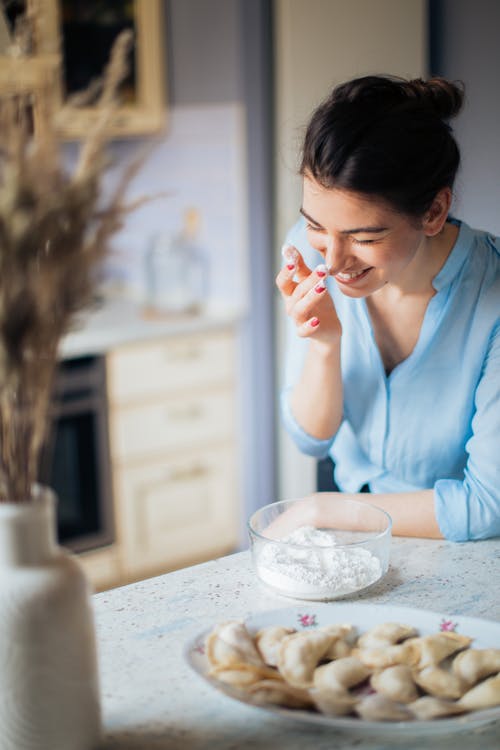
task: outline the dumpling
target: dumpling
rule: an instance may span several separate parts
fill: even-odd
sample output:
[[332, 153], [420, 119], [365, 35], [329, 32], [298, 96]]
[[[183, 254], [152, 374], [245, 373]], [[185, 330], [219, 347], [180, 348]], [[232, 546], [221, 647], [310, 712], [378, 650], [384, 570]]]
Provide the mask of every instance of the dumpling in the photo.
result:
[[253, 703], [264, 705], [272, 704], [292, 708], [309, 708], [314, 705], [312, 700], [307, 691], [276, 680], [262, 680], [252, 685], [248, 688], [247, 693]]
[[332, 637], [331, 645], [323, 658], [332, 660], [342, 658], [347, 656], [351, 653], [356, 634], [356, 628], [348, 624], [336, 624], [321, 627], [317, 630], [328, 633]]
[[376, 693], [365, 697], [356, 704], [355, 710], [362, 719], [376, 721], [405, 721], [412, 720], [414, 717], [405, 705], [396, 702], [382, 695]]
[[355, 637], [356, 633], [356, 629], [352, 624], [334, 624], [323, 626], [317, 629], [320, 632], [325, 632], [334, 637], [338, 639], [350, 640], [353, 641]]
[[419, 693], [414, 681], [411, 668], [408, 665], [400, 664], [385, 669], [372, 675], [370, 682], [373, 689], [377, 692], [394, 701], [402, 703], [410, 703], [418, 698]]
[[419, 671], [415, 670], [414, 675], [415, 682], [427, 693], [438, 698], [457, 699], [461, 697], [466, 690], [466, 684], [460, 677], [448, 670], [438, 666], [429, 666]]
[[472, 641], [470, 637], [452, 632], [441, 632], [436, 634], [419, 638], [411, 639], [405, 643], [409, 644], [412, 643], [418, 652], [418, 659], [415, 665], [418, 669], [422, 669], [428, 666], [437, 665], [447, 657], [456, 652], [469, 646]]
[[458, 702], [462, 707], [468, 710], [478, 710], [500, 705], [500, 673], [476, 685], [463, 695]]
[[326, 715], [337, 716], [345, 715], [351, 713], [359, 700], [346, 690], [341, 689], [321, 688], [311, 688], [309, 693], [317, 710]]
[[357, 646], [360, 648], [377, 648], [398, 643], [410, 637], [418, 635], [417, 629], [409, 625], [398, 623], [386, 622], [375, 626], [366, 632], [358, 639]]
[[458, 654], [453, 661], [452, 666], [452, 670], [456, 675], [464, 680], [467, 684], [472, 685], [490, 675], [500, 672], [500, 649], [471, 649]]
[[356, 647], [350, 655], [355, 656], [367, 666], [374, 669], [382, 669], [399, 664], [406, 664], [411, 666], [417, 663], [419, 656], [419, 651], [418, 646], [414, 643], [419, 639], [413, 638], [398, 644], [382, 647], [361, 649]]
[[337, 639], [339, 640], [334, 640], [328, 649], [323, 659], [330, 660], [337, 660], [349, 656], [352, 652], [352, 646], [346, 640], [342, 639]]
[[429, 720], [463, 713], [466, 709], [455, 702], [445, 700], [430, 696], [423, 696], [406, 707], [420, 720]]
[[327, 632], [315, 631], [293, 633], [283, 638], [280, 645], [277, 666], [286, 681], [296, 687], [306, 688], [311, 686], [314, 670], [325, 655], [331, 644], [331, 637]]
[[281, 626], [269, 626], [258, 631], [255, 637], [255, 644], [264, 662], [268, 665], [273, 666], [277, 665], [279, 649], [282, 639], [286, 636], [296, 632], [295, 629]]
[[371, 674], [371, 670], [362, 663], [359, 659], [350, 656], [335, 660], [315, 668], [313, 676], [313, 683], [315, 688], [331, 690], [348, 689], [362, 682]]
[[236, 663], [229, 665], [220, 665], [215, 667], [208, 672], [207, 676], [229, 685], [243, 688], [265, 679], [273, 679], [283, 681], [278, 672], [267, 667], [261, 667], [249, 664], [242, 663], [238, 664]]
[[253, 641], [244, 624], [238, 621], [226, 621], [217, 625], [208, 636], [206, 642], [206, 649], [207, 657], [211, 665], [227, 666], [233, 664], [247, 663], [259, 666], [265, 666], [257, 650]]

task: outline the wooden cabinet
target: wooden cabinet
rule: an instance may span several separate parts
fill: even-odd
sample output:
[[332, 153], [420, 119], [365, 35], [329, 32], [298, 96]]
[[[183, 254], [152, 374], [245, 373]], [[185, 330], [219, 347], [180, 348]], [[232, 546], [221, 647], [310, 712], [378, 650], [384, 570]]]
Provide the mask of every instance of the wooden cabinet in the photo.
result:
[[165, 339], [127, 345], [110, 352], [107, 358], [110, 442], [118, 545], [122, 580], [131, 580], [141, 576], [171, 569], [226, 553], [237, 546], [240, 502], [237, 471], [235, 346], [234, 333], [229, 329], [171, 337]]
[[153, 570], [173, 568], [199, 560], [211, 558], [234, 548], [236, 543], [236, 528], [235, 524], [237, 496], [234, 467], [230, 444], [210, 450], [192, 448], [187, 456], [173, 455], [144, 464], [125, 468], [116, 472], [116, 490], [121, 500], [121, 536], [124, 570], [128, 577]]
[[121, 557], [119, 544], [117, 543], [99, 549], [79, 554], [78, 558], [94, 591], [100, 591], [120, 584], [123, 579]]

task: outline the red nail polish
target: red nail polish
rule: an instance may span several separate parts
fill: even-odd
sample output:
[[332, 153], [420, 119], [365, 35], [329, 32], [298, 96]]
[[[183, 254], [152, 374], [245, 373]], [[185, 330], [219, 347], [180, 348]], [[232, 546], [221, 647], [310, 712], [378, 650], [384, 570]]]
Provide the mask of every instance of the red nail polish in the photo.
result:
[[316, 327], [318, 326], [320, 321], [319, 320], [316, 316], [309, 321], [309, 322], [312, 327]]
[[325, 291], [326, 287], [324, 284], [320, 283], [314, 287], [315, 291], [319, 294]]
[[291, 271], [291, 270], [295, 269], [295, 265], [293, 264], [287, 264], [286, 267], [287, 269]]
[[319, 270], [316, 271], [316, 272], [319, 277], [322, 278], [326, 276], [326, 272]]

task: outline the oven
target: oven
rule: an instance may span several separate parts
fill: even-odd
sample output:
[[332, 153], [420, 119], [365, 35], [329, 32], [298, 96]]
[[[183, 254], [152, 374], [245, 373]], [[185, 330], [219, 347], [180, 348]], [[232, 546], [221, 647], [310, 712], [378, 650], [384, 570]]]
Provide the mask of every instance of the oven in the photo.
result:
[[64, 360], [59, 365], [55, 380], [50, 416], [50, 428], [47, 440], [41, 455], [40, 481], [53, 489], [57, 496], [57, 530], [59, 543], [78, 553], [111, 544], [114, 540], [114, 526], [107, 414], [105, 358], [100, 356], [87, 356]]

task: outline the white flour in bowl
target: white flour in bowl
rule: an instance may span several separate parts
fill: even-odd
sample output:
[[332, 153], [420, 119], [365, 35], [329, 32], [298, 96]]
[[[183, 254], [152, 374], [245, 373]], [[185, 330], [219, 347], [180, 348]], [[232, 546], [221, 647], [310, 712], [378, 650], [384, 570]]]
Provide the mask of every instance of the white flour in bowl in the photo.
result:
[[270, 586], [289, 596], [307, 599], [328, 599], [352, 593], [373, 583], [381, 577], [382, 571], [379, 559], [368, 550], [359, 546], [337, 546], [334, 532], [303, 526], [277, 541], [301, 546], [295, 547], [270, 542], [257, 551], [256, 564], [259, 577]]

